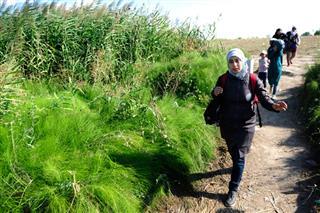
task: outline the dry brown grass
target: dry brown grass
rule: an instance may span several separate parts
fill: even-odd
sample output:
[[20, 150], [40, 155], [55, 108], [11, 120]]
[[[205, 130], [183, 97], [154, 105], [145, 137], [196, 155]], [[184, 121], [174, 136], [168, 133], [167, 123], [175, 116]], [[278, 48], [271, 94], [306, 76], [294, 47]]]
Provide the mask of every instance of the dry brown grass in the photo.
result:
[[[220, 44], [225, 48], [228, 49], [237, 47], [240, 48], [249, 54], [254, 56], [254, 55], [258, 56], [261, 50], [267, 50], [269, 46], [269, 39], [267, 38], [253, 38], [249, 39], [219, 39], [214, 42], [215, 45]], [[301, 45], [300, 45], [298, 50], [298, 54], [304, 54], [308, 55], [317, 52], [319, 53], [320, 49], [320, 36], [303, 36], [305, 37], [301, 37]]]

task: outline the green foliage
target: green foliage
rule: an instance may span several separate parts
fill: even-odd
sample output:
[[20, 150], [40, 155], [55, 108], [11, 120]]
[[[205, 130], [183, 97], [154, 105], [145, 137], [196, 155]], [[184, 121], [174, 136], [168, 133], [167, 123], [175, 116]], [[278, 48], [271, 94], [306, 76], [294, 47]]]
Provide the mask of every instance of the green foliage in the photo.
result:
[[130, 4], [122, 5], [120, 0], [117, 4], [104, 5], [97, 2], [87, 6], [68, 8], [54, 4], [26, 3], [21, 7], [6, 7], [4, 3], [0, 9], [0, 138], [0, 209], [5, 212], [140, 212], [169, 190], [173, 179], [180, 181], [185, 179], [189, 173], [202, 171], [213, 156], [215, 128], [203, 125], [203, 107], [208, 101], [211, 90], [218, 76], [226, 70], [223, 50], [209, 51], [206, 40], [214, 30], [214, 25], [210, 26], [206, 35], [197, 28], [185, 22], [179, 26], [171, 27], [168, 17], [162, 15], [157, 11], [147, 12], [142, 9], [129, 9]]
[[310, 36], [312, 34], [309, 32], [305, 32], [300, 36]]
[[12, 111], [4, 116], [0, 129], [1, 150], [0, 171], [1, 176], [0, 189], [1, 208], [5, 211], [19, 211], [23, 210], [42, 211], [54, 211], [63, 212], [71, 210], [75, 212], [92, 211], [131, 212], [140, 212], [142, 208], [156, 197], [156, 193], [162, 193], [159, 189], [169, 185], [166, 181], [160, 181], [159, 177], [169, 177], [173, 175], [179, 178], [184, 177], [191, 172], [196, 172], [202, 170], [212, 156], [214, 143], [212, 136], [215, 130], [210, 127], [205, 127], [202, 118], [202, 108], [192, 102], [179, 100], [172, 97], [167, 97], [155, 102], [150, 100], [150, 93], [146, 90], [122, 90], [119, 96], [111, 91], [105, 91], [100, 87], [83, 85], [73, 92], [69, 89], [61, 91], [59, 87], [52, 84], [48, 87], [45, 83], [26, 82], [23, 87], [26, 93]]
[[320, 137], [320, 84], [319, 86], [320, 78], [320, 64], [318, 63], [311, 67], [306, 75], [305, 86], [304, 84], [305, 89], [304, 100], [303, 102], [304, 104], [303, 108], [307, 118], [307, 125], [306, 129], [310, 139], [319, 149], [320, 147], [320, 143], [319, 145]]
[[[166, 164], [170, 169], [174, 170], [176, 174], [183, 173], [187, 174], [191, 172], [201, 171], [206, 162], [212, 157], [212, 152], [213, 148], [212, 137], [213, 133], [210, 128], [204, 127], [202, 116], [202, 110], [199, 106], [188, 101], [178, 101], [173, 98], [166, 96], [158, 103], [163, 117], [164, 135], [168, 142], [163, 151], [164, 154], [169, 156], [172, 155], [172, 159], [163, 159], [165, 160], [169, 160]], [[181, 165], [174, 165], [175, 162]]]
[[202, 57], [198, 52], [191, 52], [183, 55], [166, 63], [158, 63], [151, 67], [147, 74], [147, 82], [153, 89], [154, 95], [163, 96], [167, 94], [173, 94], [182, 99], [192, 97], [201, 102], [207, 103], [209, 95], [216, 81], [217, 77], [227, 69], [225, 66], [224, 55], [222, 52], [208, 54], [208, 56]]
[[315, 31], [314, 35], [317, 36], [319, 36], [320, 34], [320, 30], [316, 30], [318, 31]]

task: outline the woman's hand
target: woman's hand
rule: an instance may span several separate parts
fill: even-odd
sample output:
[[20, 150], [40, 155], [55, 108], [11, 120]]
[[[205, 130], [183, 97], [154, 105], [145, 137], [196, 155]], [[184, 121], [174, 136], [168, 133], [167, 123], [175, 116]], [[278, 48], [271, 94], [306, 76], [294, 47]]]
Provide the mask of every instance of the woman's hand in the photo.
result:
[[288, 107], [286, 103], [283, 101], [278, 101], [278, 102], [272, 105], [272, 108], [277, 111], [286, 111]]
[[214, 96], [217, 96], [223, 93], [223, 88], [218, 86], [216, 88], [215, 86], [214, 92]]

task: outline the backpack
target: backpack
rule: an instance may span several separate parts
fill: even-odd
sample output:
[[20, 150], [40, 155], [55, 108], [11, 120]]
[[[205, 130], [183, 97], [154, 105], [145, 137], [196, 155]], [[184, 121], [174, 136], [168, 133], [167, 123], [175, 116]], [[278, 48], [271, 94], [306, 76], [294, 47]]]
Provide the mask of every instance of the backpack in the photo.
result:
[[298, 44], [298, 34], [297, 33], [294, 35], [293, 36], [291, 31], [290, 31], [288, 32], [287, 33], [287, 37], [289, 42], [296, 44]]
[[[220, 106], [219, 100], [218, 100], [220, 96], [217, 97], [213, 96], [214, 97], [209, 103], [204, 113], [204, 117], [206, 124], [213, 125], [211, 124], [219, 125], [219, 120], [220, 120], [219, 116]], [[259, 122], [259, 126], [262, 127], [262, 124], [261, 117], [258, 105], [259, 101], [257, 96], [255, 92], [256, 88], [257, 81], [257, 77], [254, 73], [250, 73], [249, 85], [251, 93], [254, 94], [253, 103], [253, 105], [257, 105], [256, 106]], [[224, 88], [225, 85], [227, 80], [227, 73], [229, 72], [227, 72], [219, 77], [220, 81], [220, 87]]]

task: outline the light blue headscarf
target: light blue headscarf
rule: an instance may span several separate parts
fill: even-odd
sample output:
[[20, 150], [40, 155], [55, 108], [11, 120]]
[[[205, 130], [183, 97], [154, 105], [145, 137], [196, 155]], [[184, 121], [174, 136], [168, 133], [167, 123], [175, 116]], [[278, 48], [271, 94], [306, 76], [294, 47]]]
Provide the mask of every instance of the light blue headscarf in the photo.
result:
[[[232, 75], [242, 80], [244, 80], [245, 79], [248, 72], [247, 60], [243, 52], [238, 48], [234, 48], [229, 51], [227, 55], [227, 60], [229, 72]], [[236, 73], [231, 70], [229, 66], [229, 59], [234, 56], [241, 60], [242, 66], [242, 70], [240, 72]]]

